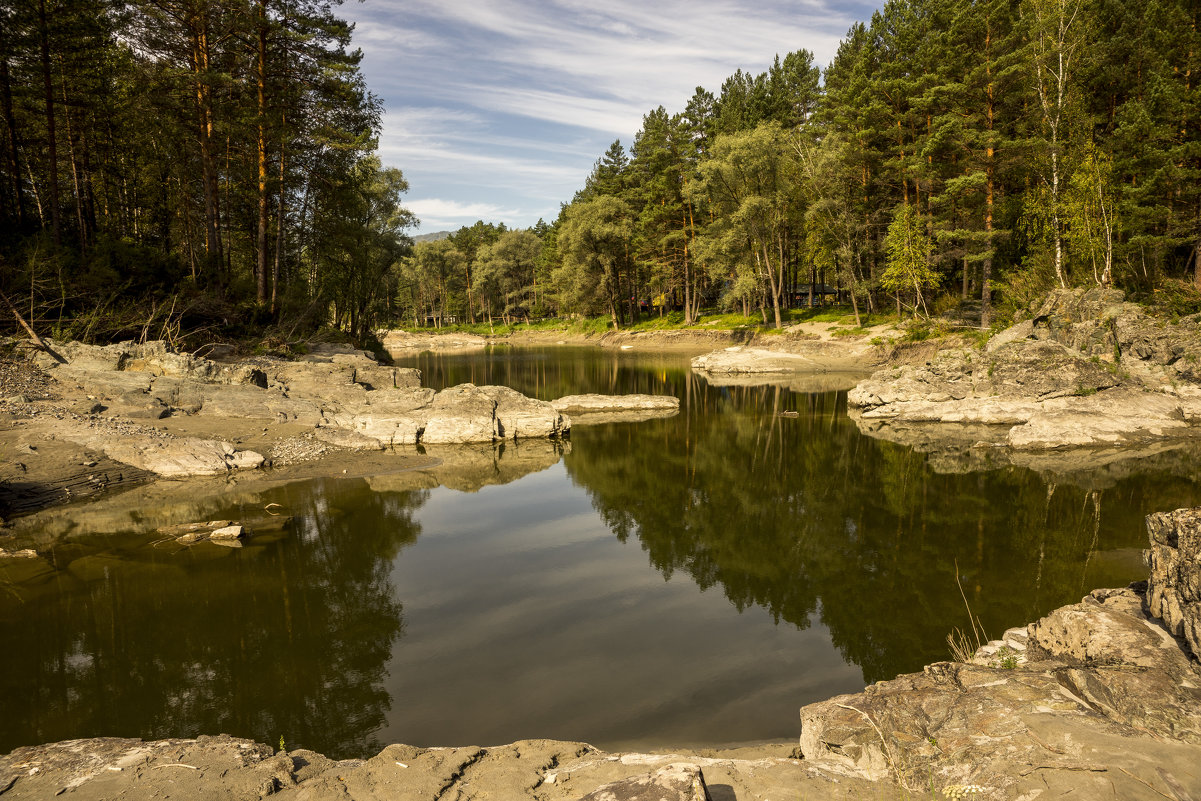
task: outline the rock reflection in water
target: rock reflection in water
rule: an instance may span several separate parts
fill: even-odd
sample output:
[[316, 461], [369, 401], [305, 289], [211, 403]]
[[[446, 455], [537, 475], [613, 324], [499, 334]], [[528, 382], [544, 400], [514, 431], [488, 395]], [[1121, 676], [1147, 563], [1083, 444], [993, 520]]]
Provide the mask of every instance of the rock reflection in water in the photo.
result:
[[558, 462], [571, 448], [571, 441], [555, 439], [526, 439], [486, 445], [445, 445], [422, 448], [425, 454], [438, 460], [437, 464], [428, 468], [370, 477], [367, 484], [375, 491], [405, 491], [415, 489], [430, 489], [440, 486], [464, 492], [475, 492], [486, 486], [508, 484], [526, 475], [545, 470]]

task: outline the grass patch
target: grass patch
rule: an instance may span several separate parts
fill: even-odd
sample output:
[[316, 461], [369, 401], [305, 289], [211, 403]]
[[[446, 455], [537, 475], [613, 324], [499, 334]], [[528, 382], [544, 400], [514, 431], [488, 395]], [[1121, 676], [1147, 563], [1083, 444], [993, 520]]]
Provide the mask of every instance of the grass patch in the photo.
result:
[[[449, 324], [441, 327], [425, 326], [415, 327], [396, 320], [394, 326], [413, 333], [458, 333], [502, 336], [517, 332], [532, 331], [562, 331], [572, 334], [601, 334], [613, 330], [611, 319], [608, 315], [586, 318], [547, 318], [530, 322], [518, 321], [506, 324], [499, 320]], [[760, 332], [769, 333], [777, 330], [772, 327], [773, 315], [768, 313], [769, 324], [764, 325], [762, 315], [757, 312], [750, 315], [735, 313], [702, 312], [695, 323], [685, 324], [683, 311], [673, 311], [661, 316], [656, 313], [644, 314], [636, 324], [622, 326], [625, 331], [696, 330], [729, 330], [750, 329]], [[781, 309], [781, 320], [785, 327], [801, 323], [824, 323], [837, 325], [847, 332], [835, 335], [854, 336], [866, 333], [866, 327], [884, 324], [894, 324], [898, 321], [895, 313], [860, 314], [861, 327], [856, 325], [853, 309], [849, 306], [824, 306], [811, 308]]]

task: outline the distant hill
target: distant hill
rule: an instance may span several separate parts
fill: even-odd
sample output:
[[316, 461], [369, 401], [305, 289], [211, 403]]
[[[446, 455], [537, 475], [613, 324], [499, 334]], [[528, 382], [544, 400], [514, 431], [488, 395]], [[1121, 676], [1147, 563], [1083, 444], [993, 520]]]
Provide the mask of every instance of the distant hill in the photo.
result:
[[414, 242], [436, 241], [448, 238], [453, 232], [449, 231], [440, 231], [417, 235], [413, 237]]

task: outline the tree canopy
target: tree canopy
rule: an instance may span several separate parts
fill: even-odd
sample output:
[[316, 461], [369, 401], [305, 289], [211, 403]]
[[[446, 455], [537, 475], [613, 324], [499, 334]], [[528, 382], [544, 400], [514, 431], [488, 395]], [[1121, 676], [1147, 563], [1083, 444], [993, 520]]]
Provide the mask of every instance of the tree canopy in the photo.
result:
[[[0, 260], [0, 288], [46, 326], [79, 329], [95, 305], [115, 310], [125, 297], [150, 298], [158, 310], [186, 295], [244, 309], [246, 319], [334, 324], [361, 336], [384, 322], [518, 321], [553, 314], [603, 315], [616, 327], [673, 310], [691, 324], [703, 308], [738, 309], [780, 327], [787, 307], [815, 303], [830, 286], [859, 310], [906, 309], [920, 315], [961, 302], [988, 328], [997, 302], [1016, 310], [1054, 285], [1112, 285], [1142, 299], [1201, 298], [1201, 10], [1185, 0], [1082, 2], [1078, 0], [888, 0], [869, 20], [852, 25], [824, 71], [804, 48], [775, 57], [764, 72], [735, 71], [715, 93], [698, 86], [677, 114], [660, 105], [647, 113], [628, 147], [614, 140], [555, 219], [521, 231], [482, 221], [410, 252], [413, 218], [400, 206], [405, 179], [373, 158], [382, 108], [363, 82], [349, 24], [335, 16], [336, 0], [0, 0]], [[109, 328], [144, 329], [144, 312]]]
[[393, 301], [384, 277], [408, 246], [414, 218], [399, 205], [407, 184], [398, 170], [383, 168], [374, 154], [382, 109], [359, 72], [360, 53], [350, 47], [352, 26], [335, 15], [337, 0], [0, 0], [0, 257], [4, 263], [0, 287], [58, 335], [77, 333], [79, 319], [98, 307], [112, 311], [96, 335], [129, 333], [129, 318], [119, 313], [122, 303], [193, 311], [218, 303], [217, 316], [270, 322], [283, 317], [339, 325], [359, 336], [367, 332]]

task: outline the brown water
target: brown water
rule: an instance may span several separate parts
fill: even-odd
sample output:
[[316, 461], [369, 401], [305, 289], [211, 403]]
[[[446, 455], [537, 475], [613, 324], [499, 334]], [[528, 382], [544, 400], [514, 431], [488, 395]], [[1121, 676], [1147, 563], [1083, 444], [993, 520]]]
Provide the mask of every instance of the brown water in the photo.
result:
[[1142, 576], [1143, 514], [1201, 502], [1193, 476], [1171, 460], [1147, 464], [1137, 476], [1057, 487], [1024, 468], [943, 476], [912, 450], [862, 436], [845, 414], [845, 393], [714, 387], [688, 371], [683, 357], [558, 348], [419, 358], [428, 384], [503, 383], [544, 399], [579, 392], [667, 392], [682, 397], [681, 413], [665, 420], [575, 428], [568, 448], [531, 442], [447, 455], [453, 490], [418, 474], [298, 482], [257, 494], [236, 493], [188, 511], [198, 518], [243, 517], [276, 502], [294, 518], [291, 526], [232, 550], [205, 544], [186, 549], [152, 547], [151, 510], [130, 509], [127, 522], [89, 536], [89, 506], [75, 510], [73, 540], [50, 551], [47, 561], [0, 571], [0, 753], [22, 744], [96, 735], [159, 737], [223, 732], [343, 756], [366, 756], [388, 741], [430, 745], [496, 744], [527, 737], [577, 738], [602, 746], [699, 745], [798, 736], [797, 707], [947, 657], [946, 633], [968, 624], [955, 567], [972, 608], [992, 637], [1100, 586], [1117, 586]]

